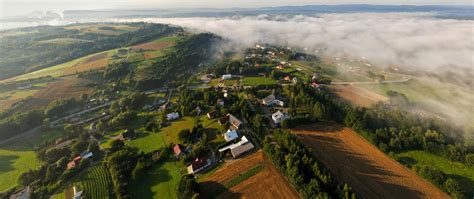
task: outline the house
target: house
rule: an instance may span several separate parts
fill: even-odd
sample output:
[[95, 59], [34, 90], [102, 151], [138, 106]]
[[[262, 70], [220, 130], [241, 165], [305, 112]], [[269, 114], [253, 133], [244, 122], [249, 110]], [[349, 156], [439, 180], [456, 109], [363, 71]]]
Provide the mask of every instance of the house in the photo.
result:
[[81, 199], [83, 194], [83, 191], [79, 191], [79, 189], [74, 186], [73, 188], [73, 192], [74, 194], [73, 199]]
[[297, 77], [293, 77], [292, 80], [292, 82], [296, 84], [298, 82], [298, 78]]
[[166, 102], [165, 104], [161, 105], [159, 109], [162, 111], [169, 109], [173, 107], [173, 104], [170, 102]]
[[236, 117], [231, 114], [227, 114], [226, 116], [220, 119], [219, 120], [219, 124], [222, 125], [227, 123], [227, 122], [233, 127], [236, 129], [240, 129], [239, 128], [242, 123], [242, 121], [241, 121]]
[[88, 151], [86, 152], [85, 152], [80, 155], [82, 159], [87, 159], [93, 156], [93, 153]]
[[283, 79], [283, 80], [288, 81], [292, 80], [291, 79], [290, 76], [285, 76]]
[[282, 111], [277, 111], [276, 113], [272, 114], [272, 119], [275, 124], [278, 124], [285, 120], [289, 118], [289, 116], [285, 113], [280, 112]]
[[207, 117], [210, 119], [213, 119], [219, 115], [219, 112], [216, 110], [212, 110], [211, 112], [207, 113]]
[[219, 152], [223, 152], [229, 150], [234, 158], [236, 158], [248, 151], [249, 151], [254, 148], [254, 145], [244, 136], [242, 136], [241, 140], [237, 143], [219, 149]]
[[181, 146], [178, 144], [177, 144], [173, 147], [173, 151], [177, 159], [181, 154], [182, 156], [183, 152]]
[[188, 173], [189, 174], [193, 174], [198, 172], [202, 170], [211, 165], [211, 161], [209, 159], [205, 158], [197, 158], [187, 167]]
[[180, 117], [178, 112], [173, 112], [175, 113], [170, 113], [165, 116], [167, 116], [167, 120], [170, 121], [177, 119]]
[[320, 87], [320, 85], [318, 83], [314, 82], [311, 84], [311, 87], [316, 88], [316, 89]]
[[222, 76], [222, 80], [225, 80], [232, 79], [232, 75], [230, 74], [225, 74], [223, 75]]
[[67, 168], [68, 170], [71, 169], [75, 168], [80, 162], [82, 158], [81, 156], [76, 156], [78, 157], [75, 157], [72, 161], [67, 164]]
[[283, 65], [279, 65], [275, 68], [282, 70], [284, 68]]
[[27, 186], [26, 188], [19, 191], [13, 194], [8, 198], [12, 199], [29, 199], [31, 198], [31, 194], [32, 190], [30, 186]]
[[273, 94], [272, 94], [268, 96], [263, 99], [262, 100], [262, 104], [268, 106], [273, 106], [275, 105], [283, 107], [285, 104], [282, 100], [275, 98], [277, 97]]
[[224, 106], [224, 104], [225, 104], [223, 99], [218, 99], [216, 105], [219, 106]]
[[236, 139], [237, 137], [238, 139], [238, 134], [236, 130], [227, 129], [229, 130], [225, 133], [224, 134], [224, 139], [228, 142], [229, 142]]

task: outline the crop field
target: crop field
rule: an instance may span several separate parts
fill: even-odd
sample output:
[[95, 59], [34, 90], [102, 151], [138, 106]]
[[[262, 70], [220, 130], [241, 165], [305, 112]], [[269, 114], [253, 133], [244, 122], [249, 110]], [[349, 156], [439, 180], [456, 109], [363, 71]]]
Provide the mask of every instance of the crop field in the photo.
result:
[[111, 178], [106, 168], [102, 165], [98, 165], [89, 169], [85, 174], [78, 179], [78, 181], [73, 183], [74, 185], [78, 185], [83, 192], [84, 190], [84, 197], [89, 198], [109, 198], [112, 193], [112, 183]]
[[463, 189], [467, 191], [467, 198], [471, 198], [474, 197], [474, 168], [466, 166], [466, 165], [458, 162], [454, 162], [442, 157], [438, 156], [422, 151], [411, 151], [397, 154], [397, 158], [401, 159], [405, 164], [412, 166], [421, 166], [425, 165], [436, 168], [446, 173], [448, 177], [455, 179], [460, 183]]
[[331, 84], [330, 89], [333, 93], [344, 101], [345, 101], [355, 106], [369, 107], [374, 104], [378, 102], [383, 102], [388, 101], [388, 98], [382, 95], [360, 88], [356, 86], [348, 85], [332, 85]]
[[321, 122], [316, 124], [304, 126], [293, 130], [293, 133], [308, 146], [313, 149], [315, 158], [324, 164], [333, 174], [335, 178], [342, 182], [345, 182], [351, 185], [355, 192], [363, 198], [449, 198], [449, 196], [430, 183], [395, 161], [379, 150], [362, 137], [357, 134], [350, 129], [338, 124]]
[[85, 58], [79, 62], [66, 69], [62, 74], [63, 75], [69, 75], [74, 74], [78, 72], [82, 72], [97, 69], [103, 69], [107, 66], [112, 54], [109, 50], [108, 52], [98, 53], [100, 54], [94, 54], [93, 56], [89, 56]]
[[248, 86], [266, 85], [270, 85], [278, 83], [276, 81], [270, 78], [262, 77], [244, 77], [242, 81], [243, 85]]
[[175, 43], [179, 38], [177, 37], [164, 37], [157, 40], [146, 43], [141, 44], [134, 46], [132, 46], [132, 49], [137, 50], [160, 50], [174, 45]]
[[[269, 160], [265, 156], [261, 150], [241, 159], [225, 163], [225, 164], [211, 175], [202, 180], [201, 196], [205, 198], [211, 197], [218, 198], [283, 198], [287, 199], [296, 198], [300, 198], [298, 194], [285, 178], [284, 178]], [[264, 167], [264, 169], [260, 171], [259, 167]]]
[[112, 35], [120, 35], [120, 34], [133, 31], [138, 30], [138, 27], [128, 26], [130, 25], [110, 24], [92, 24], [94, 25], [89, 24], [85, 24], [83, 25], [73, 25], [65, 27], [65, 29], [76, 30], [80, 31], [82, 34], [91, 33], [95, 34]]
[[42, 44], [47, 44], [64, 45], [69, 45], [73, 44], [82, 43], [93, 42], [89, 40], [78, 39], [72, 38], [59, 38], [57, 39], [53, 39], [40, 41], [37, 43]]

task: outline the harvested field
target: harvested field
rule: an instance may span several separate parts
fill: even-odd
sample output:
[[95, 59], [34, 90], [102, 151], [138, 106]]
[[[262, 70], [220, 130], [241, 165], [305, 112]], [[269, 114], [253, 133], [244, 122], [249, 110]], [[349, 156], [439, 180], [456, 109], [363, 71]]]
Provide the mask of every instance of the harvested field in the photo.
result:
[[356, 106], [369, 107], [374, 104], [381, 101], [386, 101], [389, 99], [388, 98], [384, 96], [355, 86], [349, 85], [331, 85], [330, 88], [333, 93], [334, 93], [344, 101]]
[[103, 53], [99, 54], [98, 54], [88, 58], [85, 60], [75, 64], [64, 71], [62, 75], [67, 75], [74, 74], [77, 72], [82, 72], [90, 70], [99, 69], [105, 68], [107, 65], [110, 58], [108, 55], [110, 54], [106, 52]]
[[[297, 192], [279, 172], [269, 160], [265, 156], [261, 150], [241, 159], [234, 161], [228, 162], [221, 168], [202, 182], [202, 193], [203, 198], [215, 197], [216, 198], [270, 198], [275, 199], [280, 198], [285, 199], [300, 198]], [[263, 165], [265, 168], [253, 176], [245, 180], [229, 189], [225, 189], [225, 184], [240, 175], [253, 168], [258, 164]]]
[[333, 174], [335, 178], [352, 186], [356, 193], [363, 198], [449, 198], [449, 196], [430, 183], [395, 161], [350, 129], [334, 123], [319, 123], [311, 125], [303, 126], [293, 131], [305, 144], [313, 149], [315, 157], [325, 165]]
[[150, 42], [138, 45], [132, 47], [133, 50], [159, 50], [164, 48], [167, 47], [174, 45], [174, 42], [169, 42], [157, 41], [154, 41]]

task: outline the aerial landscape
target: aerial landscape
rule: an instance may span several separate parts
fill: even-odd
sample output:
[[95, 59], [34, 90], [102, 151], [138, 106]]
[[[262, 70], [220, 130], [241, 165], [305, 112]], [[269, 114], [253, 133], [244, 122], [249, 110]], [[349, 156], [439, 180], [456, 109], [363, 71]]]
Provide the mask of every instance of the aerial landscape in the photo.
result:
[[297, 199], [330, 198], [444, 198], [463, 199], [474, 198], [474, 7], [471, 1], [459, 0], [452, 1], [426, 0], [402, 1], [285, 0], [281, 1], [220, 1], [106, 0], [102, 2], [62, 0], [1, 0], [0, 10], [0, 198], [12, 199], [41, 198], [60, 199], [145, 198], [168, 199], [241, 198]]

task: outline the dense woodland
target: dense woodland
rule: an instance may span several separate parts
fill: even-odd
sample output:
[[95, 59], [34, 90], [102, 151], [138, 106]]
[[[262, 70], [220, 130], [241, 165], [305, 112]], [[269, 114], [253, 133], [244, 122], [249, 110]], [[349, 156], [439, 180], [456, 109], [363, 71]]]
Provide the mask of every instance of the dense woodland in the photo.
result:
[[[25, 34], [17, 34], [12, 36], [0, 37], [0, 49], [2, 49], [0, 56], [0, 80], [47, 67], [67, 62], [71, 60], [98, 52], [111, 49], [128, 46], [152, 40], [167, 35], [183, 31], [183, 29], [160, 24], [136, 23], [124, 24], [138, 28], [138, 30], [130, 32], [126, 32], [119, 35], [111, 35], [92, 33], [82, 33], [76, 29], [67, 29], [67, 27], [46, 26], [30, 28], [23, 28], [9, 31], [25, 32]], [[87, 42], [79, 42], [68, 44], [40, 42], [59, 38], [68, 38], [89, 41]]]

